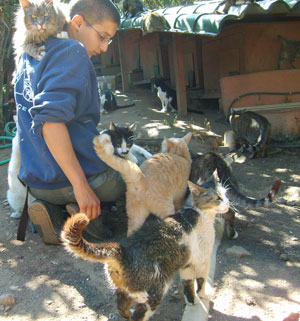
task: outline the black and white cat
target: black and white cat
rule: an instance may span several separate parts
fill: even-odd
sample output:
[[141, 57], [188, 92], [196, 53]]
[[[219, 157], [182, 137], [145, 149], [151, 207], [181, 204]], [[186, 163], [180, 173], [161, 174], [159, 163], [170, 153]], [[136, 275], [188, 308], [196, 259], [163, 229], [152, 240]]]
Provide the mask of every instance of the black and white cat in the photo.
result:
[[168, 111], [168, 107], [170, 108], [171, 112], [176, 112], [177, 108], [177, 104], [176, 91], [168, 86], [164, 81], [164, 80], [160, 78], [156, 78], [154, 79], [153, 80], [153, 86], [157, 91], [157, 97], [160, 99], [162, 106], [161, 112], [166, 112]]
[[76, 256], [89, 261], [104, 263], [106, 276], [111, 286], [115, 289], [118, 312], [126, 319], [138, 321], [147, 321], [156, 311], [168, 290], [175, 275], [178, 271], [183, 284], [183, 291], [187, 304], [200, 304], [200, 299], [208, 296], [206, 284], [208, 278], [210, 263], [210, 259], [214, 243], [215, 235], [214, 223], [216, 214], [226, 212], [229, 206], [229, 202], [224, 195], [224, 189], [205, 189], [192, 183], [188, 182], [191, 193], [187, 205], [183, 207], [175, 214], [162, 219], [151, 213], [142, 226], [132, 235], [117, 242], [89, 243], [82, 236], [82, 232], [89, 221], [85, 214], [77, 214], [68, 219], [63, 228], [61, 236], [63, 244], [68, 251]]
[[109, 113], [115, 110], [126, 108], [130, 107], [135, 106], [135, 103], [120, 106], [117, 103], [115, 96], [112, 91], [108, 90], [107, 90], [103, 92], [101, 92], [101, 110], [99, 111]]
[[152, 154], [140, 146], [133, 143], [134, 135], [134, 131], [137, 125], [133, 124], [129, 126], [118, 126], [111, 122], [110, 121], [109, 129], [103, 130], [100, 134], [106, 133], [110, 136], [113, 147], [114, 147], [115, 155], [125, 158], [134, 162], [134, 163], [138, 163], [138, 160], [134, 154], [138, 154], [142, 155], [146, 159], [152, 157]]
[[[176, 91], [167, 85], [163, 79], [161, 78], [156, 78], [152, 80], [153, 87], [158, 90], [157, 91], [157, 97], [160, 99], [162, 106], [161, 112], [167, 112], [169, 107], [172, 113], [177, 111], [177, 100]], [[194, 113], [203, 114], [203, 112], [202, 111], [194, 110], [187, 108], [188, 111]]]

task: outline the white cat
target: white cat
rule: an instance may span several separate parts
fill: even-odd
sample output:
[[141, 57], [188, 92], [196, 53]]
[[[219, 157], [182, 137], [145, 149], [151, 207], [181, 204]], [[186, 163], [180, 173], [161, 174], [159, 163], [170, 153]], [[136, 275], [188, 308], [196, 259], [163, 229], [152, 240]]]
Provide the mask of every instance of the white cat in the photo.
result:
[[[20, 167], [21, 159], [20, 154], [18, 132], [12, 142], [12, 150], [11, 157], [8, 168], [8, 184], [9, 188], [7, 192], [7, 199], [10, 207], [15, 211], [9, 216], [16, 219], [20, 218], [22, 213], [25, 202], [26, 196], [26, 188], [21, 182], [18, 177]], [[28, 196], [28, 206], [35, 200], [33, 196], [29, 193]]]

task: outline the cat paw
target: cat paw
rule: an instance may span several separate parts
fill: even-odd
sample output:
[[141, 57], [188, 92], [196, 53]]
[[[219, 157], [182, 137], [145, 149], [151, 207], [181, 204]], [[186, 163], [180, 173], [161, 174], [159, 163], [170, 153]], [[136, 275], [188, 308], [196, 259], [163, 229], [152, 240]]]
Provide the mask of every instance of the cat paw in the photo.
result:
[[113, 155], [114, 151], [114, 148], [111, 142], [110, 136], [106, 134], [100, 134], [99, 136], [95, 137], [94, 142], [95, 148], [100, 149], [106, 154], [111, 155]]
[[46, 54], [46, 47], [44, 46], [42, 46], [38, 48], [38, 52], [35, 58], [36, 60], [40, 61]]
[[21, 217], [21, 212], [17, 211], [13, 212], [10, 216], [11, 218], [18, 219]]

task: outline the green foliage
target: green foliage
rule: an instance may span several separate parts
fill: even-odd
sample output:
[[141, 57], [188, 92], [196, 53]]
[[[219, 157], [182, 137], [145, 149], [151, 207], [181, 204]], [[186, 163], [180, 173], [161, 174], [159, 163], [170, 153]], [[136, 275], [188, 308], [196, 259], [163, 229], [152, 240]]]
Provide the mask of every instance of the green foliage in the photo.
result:
[[14, 23], [14, 17], [18, 4], [18, 0], [1, 0], [0, 5], [0, 88], [3, 88], [5, 83], [5, 91], [0, 90], [0, 135], [3, 130], [5, 124], [3, 124], [3, 116], [2, 112], [3, 104], [4, 100], [8, 98], [7, 95], [10, 90], [9, 86], [10, 86], [11, 77], [14, 67], [12, 48], [12, 44], [11, 42], [13, 33]]
[[194, 1], [188, 0], [143, 0], [143, 2], [146, 8], [153, 9], [159, 9], [167, 7], [181, 6], [184, 5], [192, 4]]

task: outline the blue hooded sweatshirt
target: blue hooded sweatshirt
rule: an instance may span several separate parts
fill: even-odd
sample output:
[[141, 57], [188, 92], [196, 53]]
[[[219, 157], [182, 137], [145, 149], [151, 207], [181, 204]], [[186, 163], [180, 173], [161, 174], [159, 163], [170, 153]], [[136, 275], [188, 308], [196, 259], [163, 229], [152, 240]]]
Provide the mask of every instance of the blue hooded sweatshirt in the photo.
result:
[[92, 141], [98, 132], [96, 127], [100, 119], [100, 102], [95, 71], [92, 63], [84, 46], [76, 40], [51, 38], [45, 43], [46, 49], [46, 55], [39, 62], [25, 53], [22, 57], [17, 69], [15, 85], [15, 98], [17, 109], [18, 122], [17, 126], [21, 157], [21, 163], [19, 177], [27, 185], [34, 188], [55, 189], [71, 185], [50, 152], [41, 134], [43, 122], [54, 122], [66, 124], [76, 155], [87, 177], [103, 172], [107, 167], [95, 153]]

